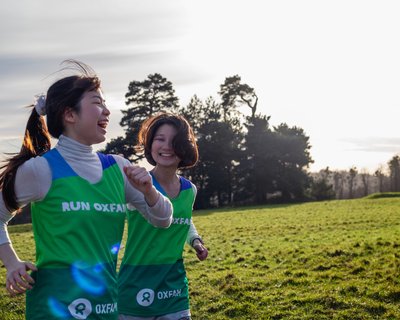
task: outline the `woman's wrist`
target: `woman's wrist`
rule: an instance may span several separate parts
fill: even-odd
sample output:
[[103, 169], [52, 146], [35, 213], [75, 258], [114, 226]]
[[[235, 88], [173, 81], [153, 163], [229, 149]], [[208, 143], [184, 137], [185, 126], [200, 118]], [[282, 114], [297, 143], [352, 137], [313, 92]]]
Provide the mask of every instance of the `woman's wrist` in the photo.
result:
[[4, 265], [7, 270], [11, 268], [15, 265], [21, 262], [21, 261], [14, 250], [10, 243], [5, 243], [1, 245], [0, 246], [0, 258]]
[[202, 245], [204, 244], [203, 240], [199, 237], [194, 237], [196, 238], [193, 238], [191, 242], [191, 246], [194, 247], [197, 245], [202, 244]]
[[145, 196], [146, 203], [150, 206], [148, 207], [153, 207], [158, 201], [160, 196], [159, 192], [156, 190], [154, 186], [153, 185], [151, 189]]

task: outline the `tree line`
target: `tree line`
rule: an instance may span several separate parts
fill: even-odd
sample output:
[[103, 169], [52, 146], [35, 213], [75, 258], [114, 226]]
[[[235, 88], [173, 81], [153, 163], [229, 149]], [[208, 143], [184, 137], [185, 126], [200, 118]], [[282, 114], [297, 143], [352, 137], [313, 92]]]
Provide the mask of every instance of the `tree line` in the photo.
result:
[[355, 165], [348, 170], [332, 170], [328, 167], [316, 173], [310, 173], [311, 178], [310, 195], [316, 200], [343, 199], [349, 199], [363, 197], [374, 193], [395, 192], [400, 192], [400, 155], [394, 155], [387, 163], [386, 167], [381, 166], [371, 174], [367, 170], [363, 169], [359, 170]]
[[251, 205], [336, 199], [348, 199], [360, 197], [379, 192], [400, 191], [400, 157], [396, 155], [389, 161], [387, 170], [380, 168], [371, 174], [354, 166], [348, 170], [330, 170], [329, 167], [317, 173], [310, 173], [308, 169], [313, 160], [311, 159], [309, 138], [302, 128], [281, 123], [277, 126], [270, 126], [270, 116], [264, 115], [258, 112], [258, 99], [255, 89], [244, 83], [238, 75], [227, 77], [219, 89], [219, 101], [211, 96], [202, 102], [195, 94], [186, 106], [180, 106], [171, 82], [157, 73], [148, 76], [144, 81], [130, 81], [125, 97], [127, 109], [121, 110], [123, 115], [120, 124], [124, 131], [124, 135], [111, 140], [102, 152], [121, 154], [135, 162], [143, 159], [143, 155], [136, 151], [135, 146], [140, 125], [147, 117], [162, 111], [168, 111], [184, 115], [190, 123], [196, 135], [199, 148], [199, 163], [194, 167], [180, 172], [196, 184], [198, 191], [195, 208], [200, 209], [225, 206]]
[[144, 81], [131, 81], [125, 96], [127, 109], [121, 110], [123, 115], [120, 124], [124, 131], [124, 135], [111, 140], [102, 152], [120, 154], [133, 161], [143, 160], [143, 154], [138, 153], [135, 148], [138, 132], [142, 121], [148, 117], [162, 111], [174, 112], [185, 116], [190, 123], [196, 135], [199, 149], [199, 162], [195, 167], [181, 171], [181, 174], [192, 180], [198, 189], [195, 209], [226, 206], [264, 204], [279, 201], [279, 202], [302, 201], [309, 199], [308, 192], [312, 180], [307, 169], [313, 161], [310, 154], [311, 145], [308, 137], [302, 128], [282, 123], [276, 126], [270, 126], [270, 116], [264, 115], [258, 112], [258, 98], [254, 89], [241, 81], [238, 75], [226, 78], [219, 90], [219, 102], [211, 96], [203, 101], [194, 95], [187, 106], [180, 106], [171, 82], [158, 73], [149, 75]]
[[[356, 198], [379, 192], [400, 192], [400, 156], [396, 155], [387, 163], [387, 168], [380, 167], [372, 174], [354, 167], [347, 170], [332, 170], [328, 168], [312, 173], [307, 169], [313, 161], [310, 154], [311, 145], [308, 137], [302, 128], [281, 123], [277, 126], [270, 126], [270, 117], [257, 112], [258, 98], [254, 89], [248, 85], [243, 83], [238, 75], [226, 78], [219, 91], [220, 102], [210, 96], [204, 102], [194, 95], [187, 106], [180, 106], [171, 82], [157, 73], [148, 76], [144, 81], [130, 81], [125, 97], [127, 109], [121, 110], [123, 115], [119, 123], [124, 131], [124, 135], [111, 140], [101, 152], [119, 154], [135, 162], [141, 160], [145, 157], [136, 151], [135, 146], [140, 125], [148, 117], [162, 111], [168, 111], [181, 114], [187, 118], [195, 132], [199, 148], [199, 162], [195, 167], [181, 171], [182, 175], [192, 180], [199, 190], [194, 208], [199, 209], [227, 206], [256, 205], [272, 203], [281, 203]], [[30, 223], [30, 207], [26, 206], [9, 224]]]

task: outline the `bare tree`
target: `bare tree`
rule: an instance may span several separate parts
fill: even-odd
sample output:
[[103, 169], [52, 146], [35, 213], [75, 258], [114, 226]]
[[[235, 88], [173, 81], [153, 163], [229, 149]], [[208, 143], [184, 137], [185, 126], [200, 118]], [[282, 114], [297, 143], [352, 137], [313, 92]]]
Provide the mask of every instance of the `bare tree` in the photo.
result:
[[378, 192], [382, 193], [384, 190], [384, 180], [385, 176], [384, 171], [382, 166], [381, 166], [374, 172], [374, 176], [377, 177], [378, 183]]
[[350, 168], [347, 179], [348, 179], [349, 193], [349, 197], [351, 200], [354, 196], [353, 191], [356, 184], [356, 180], [355, 179], [357, 175], [358, 172], [356, 167], [355, 166], [351, 168]]
[[336, 196], [337, 199], [343, 199], [344, 189], [345, 173], [342, 171], [334, 171], [333, 173], [333, 177], [334, 189]]
[[367, 170], [368, 169], [363, 168], [362, 170], [361, 168], [360, 175], [363, 187], [363, 196], [367, 196], [369, 192], [369, 188], [370, 176]]

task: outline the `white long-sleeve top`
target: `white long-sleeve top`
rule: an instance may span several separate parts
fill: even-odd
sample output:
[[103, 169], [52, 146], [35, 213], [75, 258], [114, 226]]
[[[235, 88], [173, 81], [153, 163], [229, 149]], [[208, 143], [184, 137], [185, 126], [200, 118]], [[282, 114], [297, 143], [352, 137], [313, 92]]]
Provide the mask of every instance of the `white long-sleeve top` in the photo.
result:
[[202, 243], [203, 241], [201, 237], [198, 233], [196, 228], [192, 220], [191, 220], [189, 229], [188, 234], [186, 239], [186, 243], [192, 247], [193, 247], [193, 243], [195, 239], [199, 239]]
[[[21, 208], [31, 202], [43, 200], [52, 185], [52, 172], [46, 159], [42, 157], [38, 156], [27, 161], [18, 168], [15, 183], [15, 188], [17, 203]], [[55, 147], [70, 166], [79, 176], [93, 184], [98, 182], [102, 177], [102, 166], [99, 158], [91, 146], [84, 145], [68, 137], [61, 135], [57, 144]], [[123, 167], [131, 165], [129, 161], [121, 156], [113, 155], [122, 172], [124, 179], [126, 202], [131, 204], [152, 224], [157, 227], [167, 227], [171, 224], [172, 218], [172, 204], [168, 199], [160, 194], [157, 202], [154, 206], [149, 207], [144, 198], [143, 194], [131, 185], [123, 171]], [[3, 197], [0, 191], [0, 245], [6, 243], [11, 243], [7, 229], [7, 224], [12, 218], [14, 214], [7, 209], [4, 203]]]
[[[201, 237], [198, 233], [196, 228], [193, 222], [193, 217], [190, 221], [190, 225], [186, 241], [187, 244], [193, 247], [193, 243], [195, 239], [199, 239], [202, 243], [203, 241]], [[196, 198], [197, 194], [197, 190], [196, 186], [192, 183], [192, 189], [194, 193], [194, 198]], [[193, 212], [193, 207], [192, 210]], [[194, 206], [194, 203], [193, 204]]]

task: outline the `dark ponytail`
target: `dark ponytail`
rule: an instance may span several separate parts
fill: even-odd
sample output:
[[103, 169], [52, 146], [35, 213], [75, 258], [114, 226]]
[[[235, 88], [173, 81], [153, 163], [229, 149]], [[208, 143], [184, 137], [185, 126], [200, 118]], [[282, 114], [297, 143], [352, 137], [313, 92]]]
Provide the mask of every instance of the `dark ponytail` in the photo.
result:
[[23, 143], [20, 152], [7, 160], [5, 164], [0, 167], [0, 170], [4, 170], [0, 174], [0, 187], [2, 192], [5, 205], [11, 211], [18, 209], [15, 191], [15, 178], [18, 167], [31, 158], [37, 156], [39, 156], [51, 149], [50, 135], [56, 139], [63, 133], [64, 127], [63, 116], [67, 108], [71, 108], [78, 113], [80, 112], [80, 101], [84, 93], [88, 91], [94, 91], [100, 88], [101, 82], [91, 67], [81, 62], [74, 60], [66, 60], [62, 62], [68, 65], [59, 71], [70, 69], [79, 74], [62, 78], [51, 85], [46, 94], [45, 109], [46, 110], [47, 126], [43, 117], [33, 108], [26, 127]]
[[5, 164], [0, 167], [0, 170], [4, 170], [0, 174], [0, 186], [6, 207], [11, 211], [18, 209], [18, 205], [16, 200], [15, 187], [15, 178], [18, 167], [31, 158], [36, 156], [41, 155], [49, 150], [51, 146], [50, 138], [44, 118], [38, 114], [34, 107], [33, 109], [27, 123], [22, 146], [19, 153], [11, 156]]

